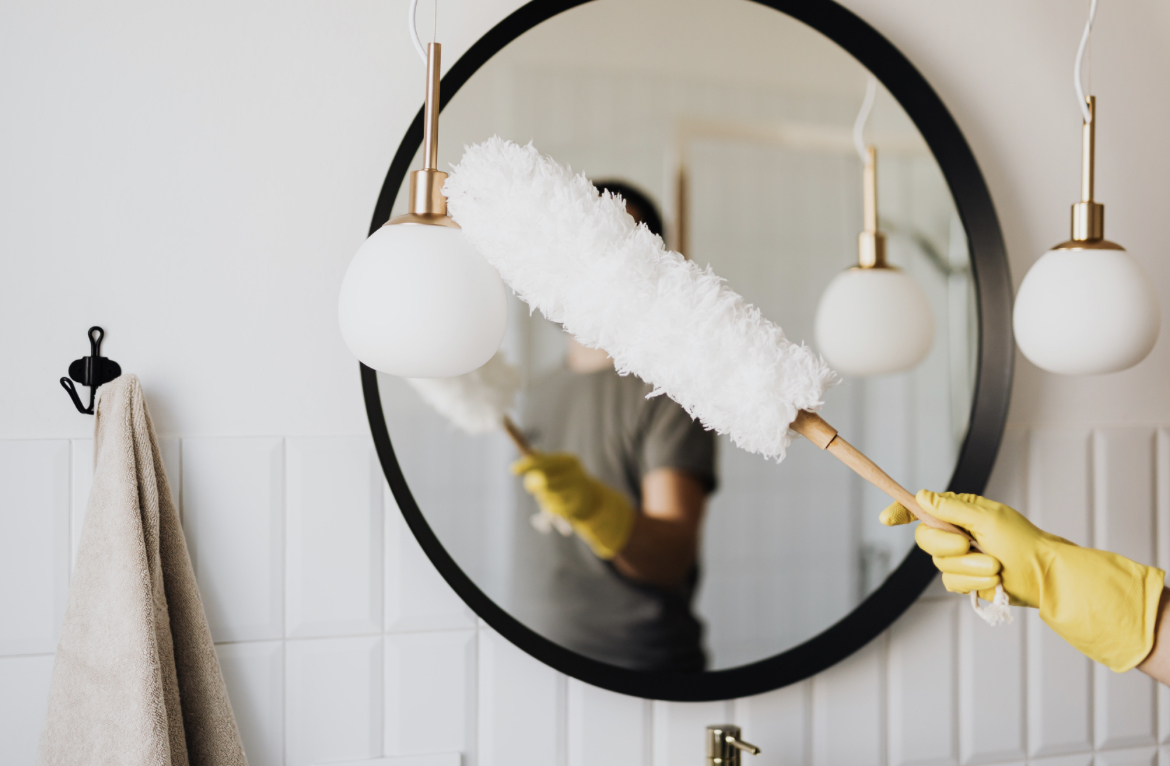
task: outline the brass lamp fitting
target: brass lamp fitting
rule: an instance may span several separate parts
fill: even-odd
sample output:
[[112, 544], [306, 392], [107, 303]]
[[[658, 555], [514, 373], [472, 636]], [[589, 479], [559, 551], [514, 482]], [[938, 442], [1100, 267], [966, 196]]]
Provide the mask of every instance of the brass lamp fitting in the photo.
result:
[[1090, 119], [1082, 124], [1082, 168], [1081, 201], [1072, 205], [1071, 214], [1071, 239], [1054, 247], [1053, 250], [1075, 250], [1084, 249], [1125, 250], [1122, 246], [1104, 239], [1104, 205], [1094, 201], [1095, 129], [1097, 120], [1095, 96], [1087, 96]]
[[863, 214], [864, 230], [859, 235], [858, 243], [859, 251], [858, 268], [867, 269], [884, 269], [891, 268], [886, 261], [886, 237], [878, 228], [877, 178], [876, 167], [876, 148], [870, 144], [867, 148], [867, 159], [863, 171]]
[[424, 123], [423, 168], [410, 173], [409, 180], [408, 212], [390, 220], [384, 225], [411, 224], [421, 224], [460, 228], [456, 222], [447, 215], [447, 201], [441, 190], [448, 174], [437, 169], [441, 52], [441, 44], [428, 42]]

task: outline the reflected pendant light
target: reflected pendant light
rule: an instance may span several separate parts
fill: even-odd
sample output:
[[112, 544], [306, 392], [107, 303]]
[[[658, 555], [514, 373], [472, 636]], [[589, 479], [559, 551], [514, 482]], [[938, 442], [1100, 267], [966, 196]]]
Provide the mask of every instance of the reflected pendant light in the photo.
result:
[[424, 118], [423, 168], [410, 174], [408, 213], [394, 218], [367, 239], [349, 265], [341, 286], [338, 313], [342, 335], [351, 352], [364, 364], [379, 371], [411, 378], [453, 377], [473, 371], [487, 362], [500, 346], [506, 328], [507, 300], [502, 280], [464, 236], [458, 224], [447, 215], [447, 202], [441, 188], [448, 175], [437, 169], [440, 62], [440, 44], [430, 42], [424, 51], [415, 31], [414, 14], [418, 0], [413, 0], [408, 11], [413, 42], [426, 62], [426, 88]]
[[1100, 374], [1124, 370], [1137, 364], [1149, 354], [1158, 339], [1161, 319], [1158, 301], [1148, 278], [1136, 260], [1119, 245], [1104, 239], [1104, 206], [1094, 201], [1096, 99], [1083, 93], [1080, 68], [1098, 2], [1093, 0], [1078, 54], [1075, 70], [1076, 87], [1082, 106], [1082, 178], [1081, 201], [1072, 206], [1071, 238], [1044, 254], [1027, 273], [1016, 296], [1013, 319], [1015, 336], [1022, 353], [1038, 367], [1054, 373], [1070, 375]]
[[[877, 153], [874, 146], [859, 147], [864, 162], [863, 181], [864, 230], [859, 236], [859, 263], [835, 277], [822, 296], [816, 313], [815, 330], [819, 351], [833, 368], [845, 375], [860, 376], [882, 375], [911, 369], [923, 360], [932, 347], [934, 336], [934, 318], [927, 296], [916, 281], [886, 261], [886, 240], [878, 225], [877, 188]], [[876, 91], [876, 79], [871, 77], [866, 100], [854, 131], [858, 142]]]

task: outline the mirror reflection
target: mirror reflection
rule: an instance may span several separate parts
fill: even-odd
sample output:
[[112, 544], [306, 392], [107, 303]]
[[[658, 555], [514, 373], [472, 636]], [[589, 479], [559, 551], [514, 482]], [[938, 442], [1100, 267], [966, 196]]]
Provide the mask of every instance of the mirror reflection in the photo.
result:
[[[521, 386], [512, 416], [537, 456], [523, 459], [503, 430], [471, 436], [452, 426], [400, 378], [378, 376], [390, 437], [415, 501], [447, 551], [483, 592], [520, 621], [558, 644], [595, 659], [631, 669], [697, 671], [727, 668], [764, 659], [810, 639], [848, 614], [898, 566], [913, 544], [912, 530], [883, 528], [876, 519], [887, 498], [806, 442], [796, 441], [783, 465], [747, 453], [692, 421], [682, 408], [637, 378], [618, 376], [605, 352], [585, 347], [513, 297], [503, 353], [519, 371]], [[457, 93], [441, 116], [440, 162], [457, 163], [464, 146], [497, 135], [536, 147], [624, 198], [628, 212], [689, 258], [710, 266], [789, 335], [816, 348], [817, 305], [832, 280], [858, 261], [858, 235], [863, 226], [862, 163], [853, 140], [853, 125], [866, 93], [868, 72], [847, 53], [804, 24], [748, 0], [595, 0], [538, 25], [492, 59]], [[847, 377], [826, 395], [825, 418], [905, 486], [940, 488], [948, 483], [969, 418], [978, 332], [966, 239], [944, 180], [924, 141], [896, 102], [879, 85], [864, 138], [879, 150], [878, 194], [888, 262], [921, 286], [933, 318], [934, 338], [924, 359], [908, 371], [867, 377]], [[618, 550], [607, 549], [622, 503], [634, 512]], [[394, 213], [406, 208], [401, 192]]]

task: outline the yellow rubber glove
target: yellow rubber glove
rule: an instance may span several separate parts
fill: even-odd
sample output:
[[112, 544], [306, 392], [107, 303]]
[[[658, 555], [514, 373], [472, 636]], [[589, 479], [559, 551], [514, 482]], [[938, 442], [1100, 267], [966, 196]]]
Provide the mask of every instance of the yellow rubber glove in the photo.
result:
[[614, 558], [626, 544], [633, 528], [636, 513], [624, 495], [588, 474], [574, 455], [566, 453], [534, 453], [513, 463], [513, 474], [522, 475], [525, 489], [533, 495], [543, 510], [568, 520], [574, 530], [592, 549], [599, 557], [608, 560]]
[[[1081, 547], [1039, 529], [1013, 508], [975, 495], [937, 494], [923, 489], [915, 500], [936, 517], [968, 530], [985, 553], [971, 553], [966, 538], [919, 524], [915, 536], [920, 547], [932, 556], [948, 591], [965, 593], [977, 589], [985, 599], [1000, 582], [1013, 604], [1038, 608], [1044, 622], [1082, 653], [1118, 672], [1128, 671], [1144, 660], [1153, 647], [1159, 604], [1166, 574], [1162, 570], [1141, 565], [1114, 553]], [[896, 502], [882, 512], [880, 519], [886, 525], [906, 524], [917, 519]]]

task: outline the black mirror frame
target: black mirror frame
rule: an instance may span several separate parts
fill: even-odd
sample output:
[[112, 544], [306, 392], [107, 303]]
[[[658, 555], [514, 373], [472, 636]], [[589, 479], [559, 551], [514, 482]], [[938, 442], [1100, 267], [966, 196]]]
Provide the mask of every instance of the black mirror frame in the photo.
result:
[[[856, 15], [831, 0], [751, 0], [799, 20], [834, 41], [875, 75], [906, 111], [926, 141], [946, 179], [968, 237], [980, 325], [979, 353], [970, 424], [948, 489], [958, 492], [982, 493], [1000, 446], [1010, 397], [1014, 358], [1011, 322], [1012, 286], [1004, 241], [991, 196], [970, 147], [940, 98], [913, 65], [884, 37]], [[397, 462], [383, 413], [376, 372], [362, 364], [361, 377], [369, 423], [383, 471], [406, 522], [428, 557], [455, 592], [492, 628], [528, 654], [552, 668], [594, 686], [637, 697], [676, 701], [711, 701], [751, 696], [801, 681], [841, 661], [877, 637], [913, 603], [936, 575], [929, 557], [915, 547], [884, 583], [848, 615], [815, 637], [778, 655], [744, 666], [700, 673], [634, 671], [596, 661], [553, 643], [513, 618], [481, 591], [448, 554], [422, 515]], [[442, 78], [441, 107], [445, 106], [480, 67], [516, 38], [555, 15], [594, 0], [531, 0], [480, 38]], [[423, 138], [421, 108], [398, 148], [384, 182], [371, 223], [371, 235], [389, 218], [394, 200]]]

